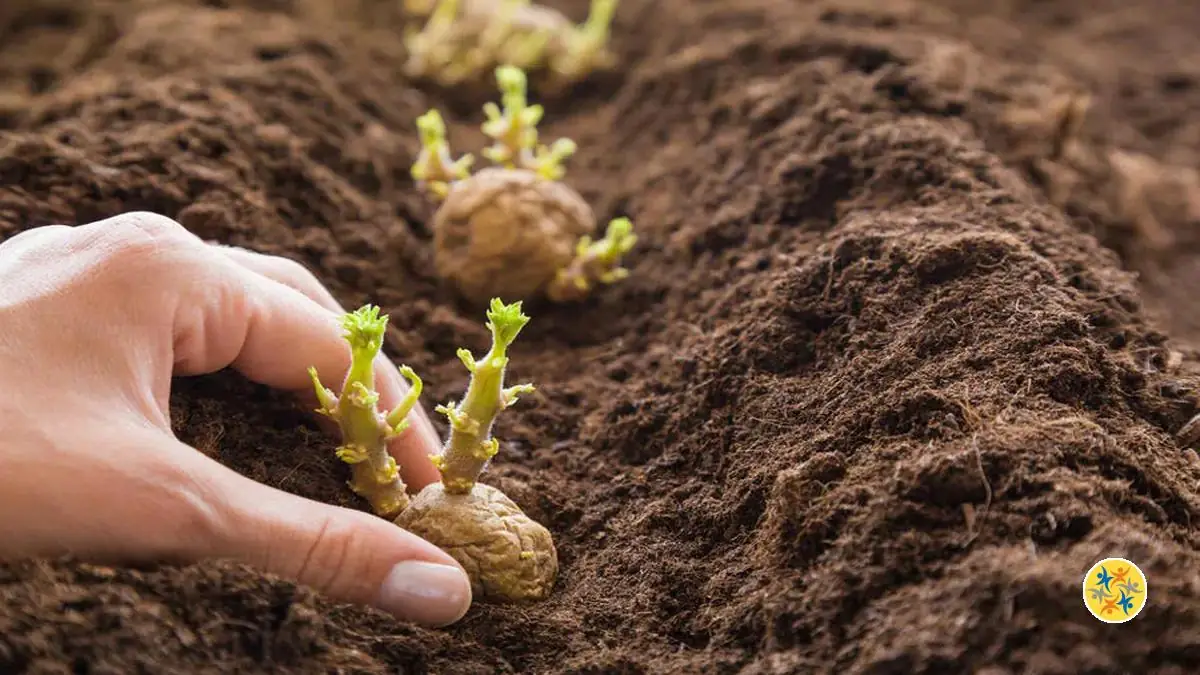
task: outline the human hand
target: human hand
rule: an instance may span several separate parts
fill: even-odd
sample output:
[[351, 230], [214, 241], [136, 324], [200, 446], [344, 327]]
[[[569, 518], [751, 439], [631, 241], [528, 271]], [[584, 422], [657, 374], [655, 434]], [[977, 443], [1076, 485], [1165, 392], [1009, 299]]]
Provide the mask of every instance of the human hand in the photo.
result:
[[[207, 244], [168, 218], [146, 213], [132, 213], [79, 227], [49, 226], [26, 231], [0, 244], [0, 557], [74, 555], [99, 562], [194, 561], [210, 558], [232, 558], [313, 587], [338, 600], [378, 606], [404, 619], [441, 626], [459, 620], [471, 603], [469, 582], [460, 566], [443, 551], [387, 521], [362, 512], [308, 500], [248, 479], [175, 439], [170, 426], [168, 403], [172, 375], [197, 375], [231, 366], [253, 381], [312, 397], [307, 365], [341, 380], [350, 361], [336, 318], [344, 310], [304, 267], [286, 259]], [[419, 489], [439, 477], [427, 456], [438, 449], [437, 433], [419, 407], [392, 450], [410, 486]], [[376, 367], [382, 407], [392, 407], [407, 389], [394, 364], [382, 357]]]

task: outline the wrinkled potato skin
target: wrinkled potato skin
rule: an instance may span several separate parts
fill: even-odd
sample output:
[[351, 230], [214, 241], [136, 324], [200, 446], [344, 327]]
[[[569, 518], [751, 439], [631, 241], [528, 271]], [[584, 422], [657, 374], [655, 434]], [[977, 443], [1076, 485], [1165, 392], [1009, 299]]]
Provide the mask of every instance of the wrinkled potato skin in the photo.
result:
[[463, 566], [471, 580], [473, 594], [478, 599], [518, 603], [545, 599], [553, 588], [558, 572], [557, 554], [549, 530], [525, 515], [515, 503], [496, 488], [477, 483], [470, 493], [463, 495], [448, 495], [439, 481], [424, 488], [394, 522], [399, 526], [431, 542], [448, 553]]
[[498, 296], [508, 302], [534, 297], [553, 279], [557, 271], [572, 260], [576, 243], [584, 235], [594, 233], [596, 221], [592, 210], [579, 194], [561, 182], [541, 179], [533, 172], [521, 169], [487, 168], [454, 185], [433, 218], [436, 269], [440, 276], [454, 284], [462, 295], [471, 302], [483, 304]]
[[[550, 31], [552, 39], [559, 38], [559, 34], [574, 29], [575, 25], [565, 16], [556, 10], [536, 3], [517, 7], [511, 19], [514, 26], [519, 30], [530, 32], [541, 31]], [[458, 21], [468, 23], [477, 31], [481, 30], [500, 13], [501, 3], [496, 0], [460, 0]], [[418, 18], [427, 19], [437, 7], [437, 0], [406, 0], [405, 7], [406, 11]]]

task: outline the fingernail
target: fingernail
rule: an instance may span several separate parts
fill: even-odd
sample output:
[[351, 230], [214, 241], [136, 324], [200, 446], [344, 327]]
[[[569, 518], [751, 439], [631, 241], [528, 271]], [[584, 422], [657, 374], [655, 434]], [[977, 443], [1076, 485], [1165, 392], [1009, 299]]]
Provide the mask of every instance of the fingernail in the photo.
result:
[[472, 598], [469, 580], [463, 570], [457, 567], [418, 561], [404, 561], [395, 566], [384, 581], [380, 594], [379, 607], [401, 619], [411, 621], [432, 627], [442, 627], [453, 623], [462, 618], [470, 607]]

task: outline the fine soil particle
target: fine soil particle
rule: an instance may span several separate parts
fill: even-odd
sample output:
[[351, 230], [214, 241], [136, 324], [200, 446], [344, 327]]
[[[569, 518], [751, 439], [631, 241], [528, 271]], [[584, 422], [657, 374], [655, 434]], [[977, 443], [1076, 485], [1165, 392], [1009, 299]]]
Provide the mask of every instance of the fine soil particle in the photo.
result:
[[[514, 378], [537, 382], [540, 392], [500, 418], [501, 455], [487, 477], [555, 534], [563, 572], [551, 600], [522, 610], [481, 604], [449, 630], [422, 630], [234, 565], [113, 569], [57, 560], [0, 566], [0, 673], [989, 673], [1200, 672], [1200, 458], [1174, 438], [1197, 411], [1198, 371], [1200, 251], [1200, 6], [1188, 0], [939, 0], [707, 0], [623, 0], [613, 34], [624, 69], [545, 102], [545, 135], [579, 142], [566, 179], [595, 207], [599, 221], [629, 214], [642, 238], [629, 260], [632, 277], [577, 307], [526, 306], [534, 319], [513, 349]], [[486, 349], [482, 318], [435, 279], [429, 204], [406, 176], [417, 149], [414, 119], [432, 105], [443, 109], [457, 153], [481, 147], [479, 104], [495, 96], [487, 86], [450, 93], [414, 86], [401, 76], [399, 1], [14, 0], [0, 3], [0, 238], [39, 224], [86, 222], [133, 209], [171, 215], [201, 236], [297, 259], [316, 271], [348, 308], [375, 301], [393, 318], [386, 348], [425, 376], [428, 402], [450, 399], [466, 382], [455, 348]], [[251, 477], [307, 497], [358, 508], [328, 438], [294, 402], [223, 373], [176, 383], [173, 418], [180, 437]], [[1094, 620], [1079, 597], [1083, 573], [1110, 555], [1136, 561], [1153, 589], [1145, 612], [1120, 628]], [[581, 19], [587, 2], [552, 3]]]

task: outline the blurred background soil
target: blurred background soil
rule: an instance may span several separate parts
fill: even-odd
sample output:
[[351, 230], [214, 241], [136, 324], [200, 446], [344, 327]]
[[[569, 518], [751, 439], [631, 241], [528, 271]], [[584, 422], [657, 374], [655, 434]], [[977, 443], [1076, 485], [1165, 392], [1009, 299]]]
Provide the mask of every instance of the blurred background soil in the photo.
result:
[[[544, 134], [579, 142], [566, 179], [593, 204], [601, 221], [629, 214], [640, 231], [630, 279], [575, 307], [527, 306], [534, 319], [514, 349], [513, 377], [538, 383], [539, 393], [500, 420], [501, 453], [488, 478], [554, 531], [564, 568], [552, 600], [526, 609], [480, 605], [449, 630], [422, 630], [228, 563], [130, 569], [33, 560], [0, 566], [0, 673], [1083, 673], [1200, 672], [1200, 456], [1174, 439], [1197, 408], [1200, 284], [1200, 5], [1184, 0], [818, 0], [623, 0], [613, 42], [626, 67], [549, 99]], [[205, 237], [297, 259], [313, 269], [348, 307], [375, 301], [392, 317], [387, 350], [425, 376], [428, 402], [451, 398], [466, 382], [455, 348], [486, 349], [481, 311], [461, 304], [431, 274], [430, 204], [411, 186], [415, 117], [435, 105], [447, 116], [456, 153], [480, 148], [479, 105], [495, 97], [489, 83], [445, 93], [404, 79], [400, 1], [9, 0], [0, 4], [0, 239], [35, 225], [87, 222], [132, 209], [162, 212]], [[180, 437], [247, 475], [310, 498], [356, 507], [333, 443], [294, 402], [226, 373], [177, 382], [173, 416]], [[1092, 619], [1079, 597], [1082, 574], [1109, 555], [1133, 559], [1148, 575], [1150, 605], [1119, 629]], [[551, 3], [582, 20], [585, 1]]]

